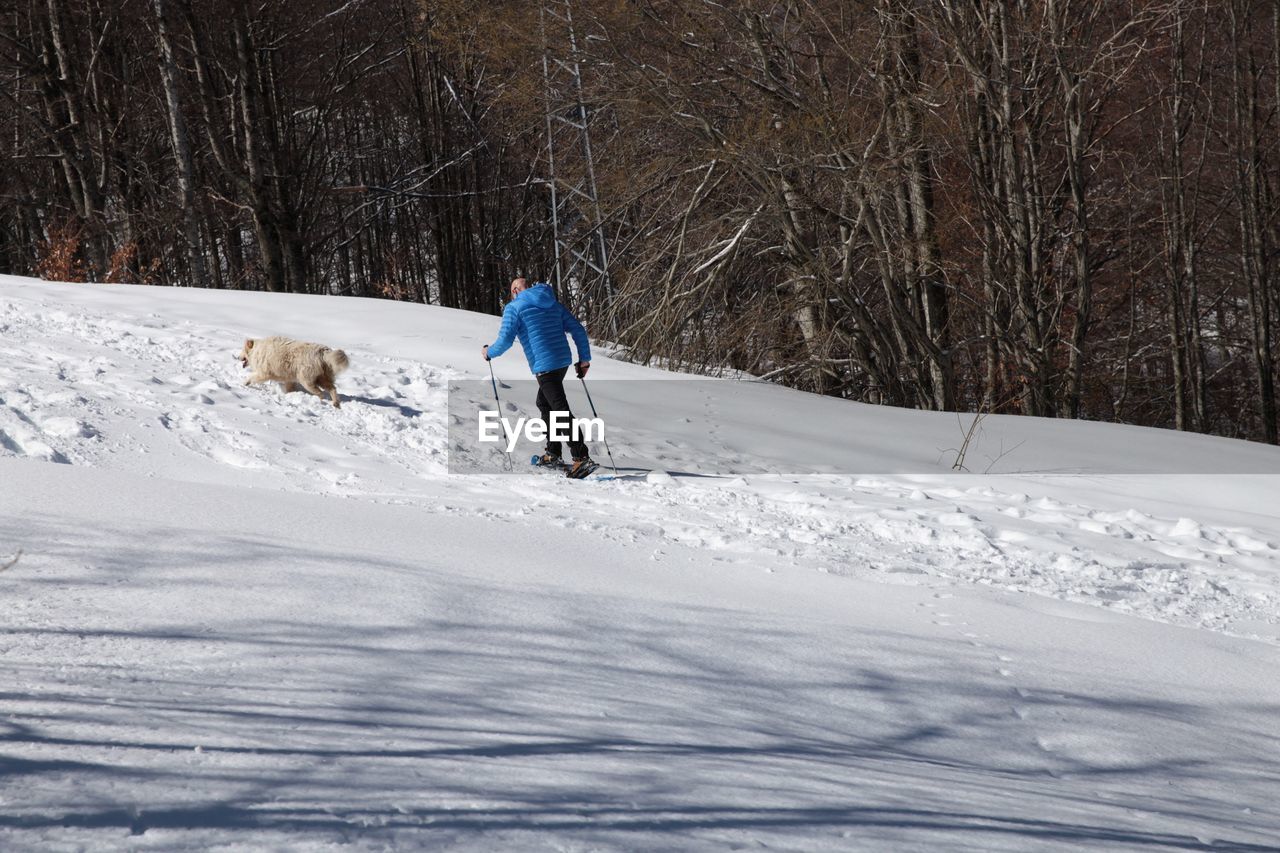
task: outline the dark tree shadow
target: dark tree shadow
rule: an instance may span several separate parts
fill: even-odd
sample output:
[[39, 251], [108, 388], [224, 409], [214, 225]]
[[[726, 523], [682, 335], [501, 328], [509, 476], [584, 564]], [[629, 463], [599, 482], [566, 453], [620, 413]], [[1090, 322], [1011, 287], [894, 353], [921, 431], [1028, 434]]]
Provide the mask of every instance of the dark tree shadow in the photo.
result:
[[[728, 838], [799, 846], [840, 833], [893, 846], [981, 849], [1046, 845], [1265, 851], [1258, 828], [1276, 824], [1266, 813], [1226, 826], [1220, 816], [1240, 809], [1220, 798], [1277, 781], [1278, 733], [1256, 727], [1260, 709], [1152, 699], [1117, 686], [1105, 695], [1040, 691], [1012, 700], [1007, 683], [959, 665], [954, 642], [675, 603], [656, 609], [612, 596], [484, 581], [433, 562], [427, 546], [420, 561], [380, 556], [359, 547], [302, 549], [257, 535], [200, 533], [159, 526], [144, 530], [70, 530], [55, 517], [0, 518], [0, 541], [31, 543], [21, 572], [0, 576], [0, 600], [77, 602], [75, 624], [49, 622], [31, 610], [0, 625], [0, 830], [44, 839], [51, 833], [100, 830], [104, 839], [159, 830], [226, 833], [239, 844], [370, 842], [386, 846], [429, 847], [439, 833], [467, 833], [510, 849], [514, 833], [550, 834], [605, 848], [717, 846]], [[1015, 700], [1035, 719], [1078, 718], [1181, 744], [1196, 730], [1255, 758], [1226, 765], [1208, 747], [1195, 753], [1073, 757], [1030, 748], [1028, 726], [1009, 709]], [[180, 618], [156, 603], [224, 598], [232, 587], [245, 591], [248, 614], [216, 608], [203, 618]], [[329, 607], [335, 588], [351, 599]], [[394, 606], [408, 594], [421, 606]]]

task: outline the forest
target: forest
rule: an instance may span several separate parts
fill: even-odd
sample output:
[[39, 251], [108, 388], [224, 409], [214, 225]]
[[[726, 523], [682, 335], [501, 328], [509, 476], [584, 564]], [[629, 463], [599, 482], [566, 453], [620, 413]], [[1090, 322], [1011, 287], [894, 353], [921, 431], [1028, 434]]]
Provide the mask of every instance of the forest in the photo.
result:
[[10, 0], [0, 18], [0, 272], [104, 286], [121, 282], [383, 298], [497, 313], [514, 275], [546, 280], [620, 358], [705, 374], [755, 377], [851, 400], [914, 408], [1117, 421], [1277, 443], [1277, 338], [1280, 306], [1280, 2], [1268, 0], [505, 0]]

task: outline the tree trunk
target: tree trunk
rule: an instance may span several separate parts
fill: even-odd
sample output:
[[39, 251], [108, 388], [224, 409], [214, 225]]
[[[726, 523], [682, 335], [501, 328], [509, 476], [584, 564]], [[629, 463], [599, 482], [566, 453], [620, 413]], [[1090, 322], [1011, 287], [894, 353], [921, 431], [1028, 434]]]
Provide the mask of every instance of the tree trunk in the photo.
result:
[[183, 230], [191, 279], [188, 284], [198, 287], [206, 287], [210, 284], [207, 264], [200, 237], [199, 211], [195, 191], [194, 169], [187, 127], [181, 108], [177, 84], [177, 72], [172, 42], [165, 13], [164, 0], [154, 0], [153, 5], [161, 54], [160, 68], [172, 146], [176, 164], [180, 204], [182, 208]]

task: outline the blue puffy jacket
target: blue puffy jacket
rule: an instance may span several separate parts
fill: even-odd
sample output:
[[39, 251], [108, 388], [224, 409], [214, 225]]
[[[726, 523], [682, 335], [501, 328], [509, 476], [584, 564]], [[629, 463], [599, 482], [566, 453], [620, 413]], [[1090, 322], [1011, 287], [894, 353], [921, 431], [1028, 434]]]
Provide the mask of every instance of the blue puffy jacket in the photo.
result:
[[489, 358], [499, 357], [510, 348], [514, 339], [518, 338], [532, 372], [538, 374], [566, 367], [574, 362], [565, 337], [566, 333], [572, 335], [578, 354], [578, 361], [589, 361], [591, 357], [589, 340], [584, 327], [556, 298], [550, 286], [545, 283], [538, 283], [522, 292], [504, 308], [503, 319], [497, 338], [488, 348]]

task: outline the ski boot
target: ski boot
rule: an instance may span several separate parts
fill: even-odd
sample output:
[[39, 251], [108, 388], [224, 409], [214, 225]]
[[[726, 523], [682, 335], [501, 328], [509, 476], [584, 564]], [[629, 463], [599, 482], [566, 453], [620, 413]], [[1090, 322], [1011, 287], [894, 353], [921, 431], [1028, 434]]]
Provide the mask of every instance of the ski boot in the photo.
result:
[[549, 453], [545, 453], [538, 457], [535, 457], [534, 464], [539, 467], [552, 468], [561, 468], [565, 467], [563, 461], [559, 455]]
[[583, 479], [596, 470], [600, 466], [588, 457], [583, 457], [573, 461], [572, 465], [568, 466], [566, 473], [567, 477], [573, 479]]

